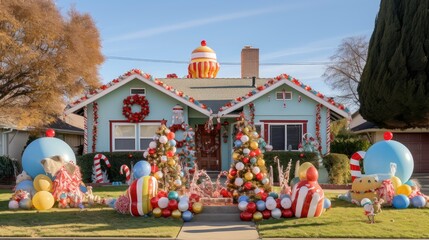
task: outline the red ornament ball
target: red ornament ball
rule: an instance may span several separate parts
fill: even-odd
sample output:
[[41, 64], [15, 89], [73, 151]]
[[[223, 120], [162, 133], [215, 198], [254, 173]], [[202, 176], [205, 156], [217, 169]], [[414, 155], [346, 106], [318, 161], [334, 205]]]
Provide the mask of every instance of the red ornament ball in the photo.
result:
[[253, 213], [252, 213], [245, 211], [243, 212], [241, 212], [240, 215], [240, 219], [243, 221], [251, 221], [253, 217]]
[[244, 184], [244, 188], [247, 190], [251, 190], [253, 185], [252, 186], [252, 182], [249, 181]]
[[152, 208], [156, 208], [159, 207], [158, 204], [159, 198], [157, 197], [152, 197], [150, 201]]
[[155, 165], [151, 165], [151, 173], [155, 173], [159, 170], [158, 166], [154, 164]]
[[233, 169], [229, 169], [231, 170], [229, 172], [231, 176], [235, 176], [237, 174], [237, 170]]
[[243, 163], [247, 163], [245, 164], [249, 163], [250, 159], [247, 157], [245, 157], [242, 159]]
[[256, 203], [254, 202], [249, 202], [247, 206], [247, 207], [246, 211], [252, 214], [255, 212], [256, 212], [257, 208]]
[[392, 140], [393, 136], [393, 133], [388, 131], [384, 133], [384, 140], [389, 141], [387, 140]]
[[168, 209], [172, 211], [176, 210], [177, 208], [178, 210], [178, 204], [177, 200], [171, 199], [173, 200], [169, 200], [168, 205]]
[[200, 196], [197, 194], [193, 193], [189, 198], [189, 202], [193, 203], [194, 202], [199, 202], [200, 200]]
[[275, 199], [275, 200], [277, 204], [277, 206], [276, 207], [280, 209], [281, 209], [281, 200], [282, 199], [279, 198]]
[[220, 194], [223, 195], [221, 196], [225, 198], [230, 197], [230, 193], [224, 188], [223, 187], [220, 191]]
[[128, 158], [132, 158], [133, 156], [134, 155], [130, 154], [129, 153]]
[[157, 197], [159, 198], [164, 197], [168, 197], [167, 193], [166, 192], [161, 190], [161, 191], [158, 192]]
[[265, 219], [269, 219], [271, 216], [271, 211], [267, 209], [263, 211], [262, 212], [263, 218]]
[[305, 154], [304, 153], [300, 153], [299, 157], [302, 158], [306, 157], [305, 156]]
[[257, 148], [258, 149], [252, 150], [254, 151], [256, 156], [257, 156], [261, 155], [262, 151], [261, 153], [261, 149]]
[[318, 173], [317, 169], [313, 166], [309, 168], [308, 167], [306, 174], [307, 181], [317, 181], [318, 179]]
[[281, 210], [282, 214], [282, 217], [286, 218], [290, 218], [293, 217], [293, 213], [291, 209], [283, 209]]
[[169, 132], [167, 135], [168, 140], [171, 140], [175, 138], [175, 133], [173, 132]]
[[172, 151], [167, 151], [166, 153], [167, 157], [171, 157], [170, 158], [174, 156], [174, 152]]
[[263, 179], [263, 174], [262, 173], [258, 173], [257, 175], [256, 173], [256, 178], [259, 182], [260, 181]]
[[148, 153], [151, 155], [155, 154], [156, 153], [156, 149], [150, 148], [152, 149], [149, 149]]
[[249, 154], [250, 157], [255, 157], [256, 156], [256, 152], [255, 151], [257, 150], [252, 150]]
[[171, 210], [170, 210], [167, 208], [166, 208], [162, 210], [162, 216], [165, 218], [167, 218], [171, 216]]
[[54, 137], [55, 135], [55, 130], [51, 128], [47, 129], [45, 133], [46, 137]]
[[242, 134], [244, 133], [240, 132], [236, 134], [236, 140], [241, 140], [241, 137], [244, 135]]

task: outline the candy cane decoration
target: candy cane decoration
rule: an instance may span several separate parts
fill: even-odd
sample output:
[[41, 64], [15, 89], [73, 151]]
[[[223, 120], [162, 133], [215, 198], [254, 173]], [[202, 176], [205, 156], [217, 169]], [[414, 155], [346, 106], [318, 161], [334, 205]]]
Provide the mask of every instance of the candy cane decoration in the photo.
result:
[[360, 161], [364, 159], [366, 151], [359, 151], [355, 153], [354, 153], [350, 159], [350, 167], [352, 179], [352, 183], [353, 182], [355, 178], [363, 176], [362, 175], [360, 167]]
[[120, 173], [121, 175], [125, 173], [126, 178], [126, 182], [129, 184], [131, 178], [130, 174], [130, 170], [128, 166], [124, 164], [122, 166], [121, 164]]
[[316, 139], [319, 147], [320, 148], [316, 150], [320, 152], [321, 152], [322, 141], [321, 136], [320, 130], [321, 120], [321, 110], [322, 104], [317, 104], [316, 107]]
[[96, 154], [94, 157], [94, 162], [96, 174], [96, 183], [102, 183], [103, 181], [102, 173], [101, 169], [100, 160], [103, 160], [109, 169], [111, 167], [110, 163], [106, 156], [105, 156], [102, 154]]

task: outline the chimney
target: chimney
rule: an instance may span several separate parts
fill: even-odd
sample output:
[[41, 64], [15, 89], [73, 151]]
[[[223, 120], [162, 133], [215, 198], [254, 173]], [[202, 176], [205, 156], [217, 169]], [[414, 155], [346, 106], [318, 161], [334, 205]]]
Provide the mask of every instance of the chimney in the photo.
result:
[[259, 78], [259, 49], [257, 48], [253, 48], [250, 46], [244, 46], [244, 47], [241, 52], [241, 77], [244, 78], [250, 78], [254, 77]]

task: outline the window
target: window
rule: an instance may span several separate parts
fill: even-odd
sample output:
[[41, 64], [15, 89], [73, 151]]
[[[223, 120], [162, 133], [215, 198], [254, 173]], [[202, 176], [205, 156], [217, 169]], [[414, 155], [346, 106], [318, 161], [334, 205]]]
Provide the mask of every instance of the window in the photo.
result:
[[288, 91], [284, 92], [283, 91], [279, 92], [276, 92], [276, 100], [283, 100], [283, 94], [285, 95], [284, 98], [286, 100], [292, 100], [292, 92]]
[[113, 151], [119, 151], [136, 150], [136, 124], [118, 123], [113, 125], [113, 129], [112, 133], [113, 133], [112, 139], [113, 143]]
[[161, 123], [155, 123], [152, 122], [148, 123], [142, 123], [138, 124], [128, 123], [112, 123], [112, 151], [134, 151], [143, 150], [147, 149], [150, 142], [152, 141], [155, 134]]
[[131, 88], [130, 90], [130, 94], [133, 95], [137, 94], [140, 95], [145, 95], [145, 88]]
[[140, 150], [144, 150], [148, 148], [150, 142], [153, 141], [153, 137], [159, 127], [159, 123], [158, 125], [153, 125], [153, 123], [149, 124], [143, 124], [145, 123], [141, 124], [140, 125]]
[[298, 146], [301, 141], [303, 130], [302, 124], [278, 124], [274, 125], [269, 125], [269, 138], [270, 142], [273, 147], [273, 150], [298, 150]]

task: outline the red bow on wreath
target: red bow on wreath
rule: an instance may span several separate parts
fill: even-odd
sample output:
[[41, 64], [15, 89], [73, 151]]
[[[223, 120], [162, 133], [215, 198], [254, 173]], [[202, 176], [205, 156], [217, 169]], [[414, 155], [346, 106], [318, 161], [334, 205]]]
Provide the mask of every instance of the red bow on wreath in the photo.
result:
[[[124, 116], [128, 119], [129, 122], [142, 122], [144, 119], [149, 113], [149, 104], [145, 96], [137, 95], [138, 94], [130, 96], [129, 96], [123, 100], [123, 108], [122, 112]], [[141, 108], [140, 112], [132, 112], [132, 109], [131, 109], [134, 104], [138, 104]]]

